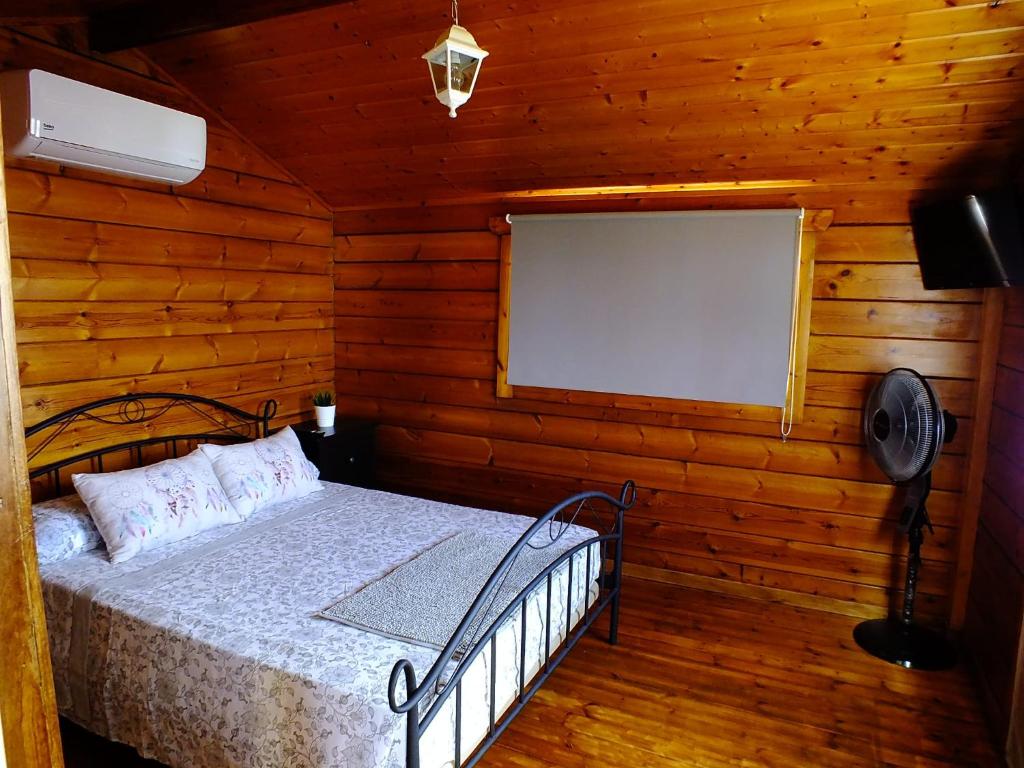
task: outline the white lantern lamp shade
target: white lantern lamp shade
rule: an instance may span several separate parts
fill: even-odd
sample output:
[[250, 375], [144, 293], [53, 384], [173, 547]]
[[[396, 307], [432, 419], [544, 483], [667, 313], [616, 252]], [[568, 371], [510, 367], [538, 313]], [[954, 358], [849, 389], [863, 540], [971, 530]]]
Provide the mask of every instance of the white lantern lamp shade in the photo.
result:
[[436, 97], [442, 104], [449, 108], [449, 116], [455, 118], [457, 109], [469, 100], [476, 82], [483, 59], [488, 56], [488, 52], [478, 47], [474, 38], [465, 28], [453, 24], [450, 29], [438, 39], [436, 45], [422, 57], [427, 61]]

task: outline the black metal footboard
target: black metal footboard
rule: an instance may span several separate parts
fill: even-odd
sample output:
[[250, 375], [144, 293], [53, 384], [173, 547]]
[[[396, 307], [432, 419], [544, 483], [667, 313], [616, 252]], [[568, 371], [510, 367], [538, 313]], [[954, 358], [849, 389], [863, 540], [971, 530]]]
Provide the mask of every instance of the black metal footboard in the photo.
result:
[[[404, 658], [395, 664], [390, 677], [388, 695], [391, 710], [407, 717], [406, 768], [420, 768], [420, 739], [450, 697], [454, 695], [454, 766], [473, 766], [493, 744], [607, 606], [611, 605], [609, 643], [616, 644], [621, 586], [624, 513], [636, 502], [636, 487], [632, 480], [625, 482], [617, 499], [602, 492], [581, 493], [566, 499], [541, 516], [517, 541], [492, 573], [443, 650], [418, 686], [412, 662]], [[578, 542], [553, 559], [476, 638], [481, 611], [486, 616], [519, 553], [528, 547], [535, 549], [552, 547], [585, 510], [593, 513], [593, 521], [579, 521], [597, 530], [597, 535]], [[489, 649], [489, 708], [487, 733], [463, 763], [462, 746], [462, 678], [477, 657]], [[520, 616], [520, 627], [517, 694], [505, 712], [496, 712], [497, 680], [497, 631], [518, 612]], [[527, 604], [533, 592], [546, 582], [546, 612], [543, 662], [531, 680], [526, 677]], [[567, 564], [565, 641], [552, 654], [551, 645], [552, 580], [560, 566]], [[585, 551], [582, 617], [574, 627], [573, 561], [580, 551]], [[598, 548], [598, 595], [591, 604], [592, 549]], [[610, 526], [603, 525], [596, 503], [613, 517]], [[449, 670], [457, 650], [469, 641], [470, 645]], [[398, 701], [398, 685], [404, 680], [406, 699]], [[546, 541], [539, 545], [533, 541], [547, 527]]]

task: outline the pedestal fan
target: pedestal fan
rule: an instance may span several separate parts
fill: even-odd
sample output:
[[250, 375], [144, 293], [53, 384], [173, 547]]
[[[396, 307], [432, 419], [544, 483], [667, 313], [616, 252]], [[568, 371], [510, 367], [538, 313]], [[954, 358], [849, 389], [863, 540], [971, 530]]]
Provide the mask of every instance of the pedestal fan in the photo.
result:
[[904, 667], [925, 670], [937, 670], [951, 668], [956, 663], [956, 651], [943, 635], [915, 624], [913, 618], [924, 526], [933, 532], [926, 508], [926, 502], [931, 486], [931, 470], [938, 458], [943, 444], [952, 440], [957, 428], [955, 417], [943, 410], [936, 394], [926, 380], [917, 372], [907, 368], [897, 368], [888, 372], [873, 389], [866, 403], [863, 418], [863, 428], [868, 449], [882, 470], [893, 482], [907, 489], [898, 529], [908, 535], [909, 547], [903, 607], [900, 616], [861, 622], [854, 630], [854, 638], [861, 648], [881, 659]]

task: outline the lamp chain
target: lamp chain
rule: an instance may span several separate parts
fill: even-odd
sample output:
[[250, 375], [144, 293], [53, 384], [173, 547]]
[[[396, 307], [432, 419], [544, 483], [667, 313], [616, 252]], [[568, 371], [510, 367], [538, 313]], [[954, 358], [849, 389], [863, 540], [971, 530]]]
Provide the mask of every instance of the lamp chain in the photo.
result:
[[459, 25], [458, 8], [458, 0], [452, 0], [452, 18], [455, 25]]

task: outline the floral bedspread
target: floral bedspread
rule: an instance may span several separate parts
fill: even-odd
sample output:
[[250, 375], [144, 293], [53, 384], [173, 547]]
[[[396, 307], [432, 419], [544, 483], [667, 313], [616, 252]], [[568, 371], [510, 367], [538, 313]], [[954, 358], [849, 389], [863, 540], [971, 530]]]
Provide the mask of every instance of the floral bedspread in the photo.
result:
[[[534, 521], [528, 518], [327, 483], [323, 491], [259, 511], [243, 523], [222, 527], [140, 555], [124, 563], [111, 565], [102, 549], [41, 567], [58, 703], [62, 713], [103, 736], [132, 745], [142, 754], [177, 768], [375, 766], [402, 766], [405, 758], [404, 720], [391, 712], [386, 697], [388, 676], [397, 659], [409, 658], [422, 678], [437, 652], [315, 617], [316, 613], [449, 536], [469, 528], [516, 535]], [[573, 528], [568, 535], [582, 539], [588, 531]], [[573, 602], [582, 605], [582, 591]]]

